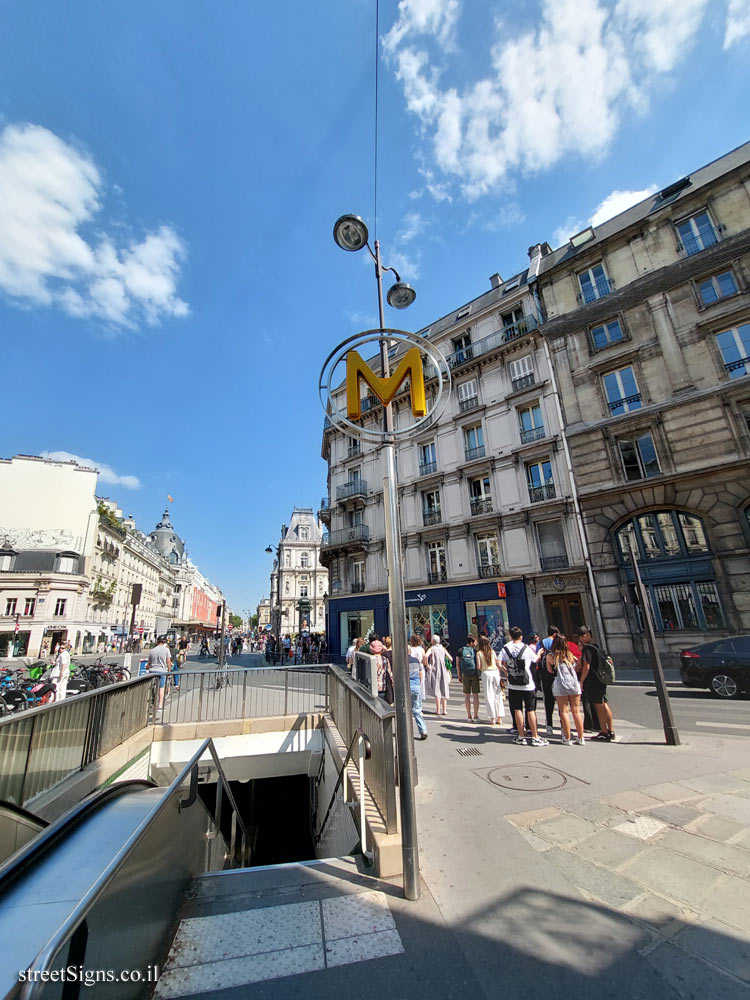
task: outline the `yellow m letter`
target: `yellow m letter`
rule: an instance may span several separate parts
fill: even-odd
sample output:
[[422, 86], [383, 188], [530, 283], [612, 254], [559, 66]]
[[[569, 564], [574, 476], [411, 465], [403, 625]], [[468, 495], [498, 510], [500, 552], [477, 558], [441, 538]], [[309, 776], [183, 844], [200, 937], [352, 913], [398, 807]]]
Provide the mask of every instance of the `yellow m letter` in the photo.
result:
[[387, 378], [381, 378], [372, 371], [355, 350], [350, 350], [346, 356], [346, 383], [347, 415], [350, 420], [360, 419], [361, 413], [361, 404], [359, 382], [361, 377], [384, 406], [389, 404], [406, 378], [410, 378], [411, 409], [414, 417], [423, 417], [426, 413], [426, 406], [423, 367], [419, 348], [415, 346], [407, 351], [392, 375]]

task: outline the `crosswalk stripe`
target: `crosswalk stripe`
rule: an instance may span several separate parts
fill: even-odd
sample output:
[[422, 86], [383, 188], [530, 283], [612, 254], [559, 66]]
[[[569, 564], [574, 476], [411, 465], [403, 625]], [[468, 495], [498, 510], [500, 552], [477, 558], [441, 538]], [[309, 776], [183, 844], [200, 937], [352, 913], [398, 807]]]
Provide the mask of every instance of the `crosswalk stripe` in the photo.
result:
[[721, 722], [695, 721], [695, 726], [703, 727], [737, 729], [750, 730], [750, 724], [729, 723]]

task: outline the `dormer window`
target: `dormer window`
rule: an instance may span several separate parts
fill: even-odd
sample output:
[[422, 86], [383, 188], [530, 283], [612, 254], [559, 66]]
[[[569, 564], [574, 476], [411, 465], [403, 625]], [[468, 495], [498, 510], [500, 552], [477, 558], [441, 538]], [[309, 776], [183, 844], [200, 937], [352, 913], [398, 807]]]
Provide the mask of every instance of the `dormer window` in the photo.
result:
[[0, 572], [8, 572], [13, 570], [17, 554], [13, 549], [7, 547], [0, 550]]
[[55, 567], [55, 572], [62, 573], [68, 573], [73, 574], [78, 572], [79, 554], [71, 552], [64, 552], [58, 554]]

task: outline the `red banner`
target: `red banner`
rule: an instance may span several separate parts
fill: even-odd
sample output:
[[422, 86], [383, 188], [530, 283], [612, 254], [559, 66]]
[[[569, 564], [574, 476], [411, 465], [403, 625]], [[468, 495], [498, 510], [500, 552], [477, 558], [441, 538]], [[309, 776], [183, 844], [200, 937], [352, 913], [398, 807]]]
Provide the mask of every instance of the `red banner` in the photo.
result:
[[501, 598], [506, 598], [506, 585], [503, 583], [497, 583], [498, 596]]

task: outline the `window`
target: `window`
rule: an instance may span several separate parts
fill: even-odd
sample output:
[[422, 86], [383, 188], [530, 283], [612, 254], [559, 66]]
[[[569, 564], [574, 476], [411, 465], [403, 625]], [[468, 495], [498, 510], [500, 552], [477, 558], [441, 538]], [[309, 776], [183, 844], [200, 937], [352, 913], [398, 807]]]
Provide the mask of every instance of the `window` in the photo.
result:
[[518, 411], [520, 430], [521, 443], [526, 444], [544, 438], [545, 432], [543, 419], [540, 404], [537, 402], [528, 407]]
[[431, 583], [445, 581], [447, 577], [446, 555], [444, 545], [441, 541], [429, 542], [427, 546], [428, 568], [428, 578]]
[[539, 544], [542, 570], [546, 572], [567, 568], [569, 564], [561, 520], [547, 521], [537, 523], [536, 528]]
[[472, 515], [488, 513], [492, 513], [492, 503], [489, 477], [481, 477], [469, 481], [470, 510]]
[[300, 585], [300, 597], [302, 598], [306, 598], [309, 596], [308, 591], [308, 585]]
[[728, 270], [708, 277], [696, 283], [703, 306], [707, 306], [723, 298], [737, 294], [738, 288], [732, 271]]
[[687, 582], [682, 584], [654, 586], [653, 593], [655, 602], [661, 621], [661, 626], [664, 631], [683, 630], [694, 630], [699, 628], [698, 619], [692, 588]]
[[479, 406], [478, 387], [476, 378], [457, 385], [457, 392], [459, 403], [459, 409], [461, 413]]
[[310, 536], [309, 527], [305, 526], [300, 526], [300, 540], [308, 541]]
[[64, 573], [73, 573], [77, 572], [78, 566], [78, 559], [77, 555], [67, 554], [62, 554], [58, 556], [57, 563], [57, 572]]
[[306, 551], [300, 554], [300, 568], [309, 568], [309, 555]]
[[505, 339], [511, 339], [515, 336], [521, 335], [527, 332], [527, 325], [525, 321], [524, 312], [522, 307], [518, 307], [509, 312], [502, 314], [502, 320], [505, 333]]
[[0, 571], [11, 571], [15, 563], [16, 553], [10, 550], [6, 549], [1, 551], [0, 552]]
[[698, 517], [682, 512], [678, 512], [678, 520], [684, 541], [684, 545], [688, 555], [702, 554], [708, 552], [708, 546], [702, 522]]
[[63, 617], [65, 614], [67, 600], [58, 598], [56, 601], [54, 612], [54, 617]]
[[655, 450], [651, 433], [646, 433], [634, 439], [621, 439], [617, 442], [626, 479], [632, 481], [657, 476], [661, 472]]
[[364, 590], [365, 572], [365, 561], [356, 561], [351, 563], [350, 572], [350, 578], [355, 589], [360, 589]]
[[534, 374], [533, 355], [527, 355], [523, 357], [509, 362], [508, 367], [511, 380], [512, 391], [516, 391], [525, 388], [534, 384], [535, 378]]
[[622, 327], [618, 318], [613, 318], [591, 329], [591, 338], [593, 346], [596, 350], [602, 349], [612, 344], [622, 341], [624, 338]]
[[472, 356], [470, 333], [466, 332], [452, 341], [454, 352], [450, 360], [453, 365], [461, 364], [465, 361], [471, 360]]
[[675, 225], [681, 241], [681, 247], [688, 255], [692, 255], [718, 242], [718, 236], [707, 211], [702, 211]]
[[423, 521], [426, 526], [439, 523], [441, 521], [440, 498], [439, 491], [436, 490], [432, 491], [426, 491], [422, 493], [423, 517]]
[[23, 611], [24, 616], [33, 616], [35, 612], [36, 600], [35, 598], [25, 598], [24, 613]]
[[418, 445], [419, 475], [427, 475], [435, 473], [437, 469], [435, 441]]
[[727, 373], [734, 379], [750, 373], [750, 323], [717, 334], [717, 341]]
[[493, 533], [477, 534], [476, 539], [480, 577], [490, 575], [498, 575], [500, 568], [499, 549], [497, 536]]
[[546, 458], [537, 462], [527, 464], [526, 468], [528, 489], [531, 502], [537, 502], [555, 497], [555, 491], [550, 460]]
[[16, 613], [17, 599], [15, 598], [7, 598], [6, 601], [5, 616], [11, 616]]
[[667, 510], [642, 514], [618, 529], [617, 534], [620, 552], [624, 562], [629, 562], [629, 552], [628, 537], [632, 535], [635, 540], [639, 561], [704, 556], [710, 552], [701, 519], [687, 512]]
[[591, 268], [579, 273], [578, 276], [579, 285], [581, 290], [580, 297], [583, 303], [589, 303], [609, 294], [611, 290], [611, 283], [607, 277], [602, 264], [596, 264]]
[[633, 368], [629, 366], [603, 376], [604, 387], [611, 415], [618, 415], [642, 408], [641, 395], [638, 388]]
[[464, 429], [465, 455], [467, 461], [484, 457], [485, 453], [483, 434], [481, 424], [476, 426]]
[[350, 457], [360, 454], [360, 441], [356, 438], [347, 438], [347, 456]]
[[348, 512], [348, 527], [355, 527], [363, 524], [363, 510], [354, 510]]

